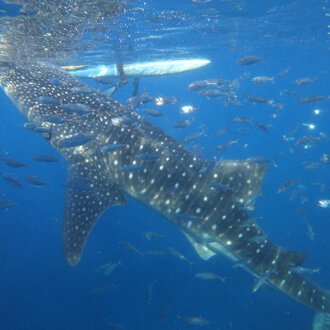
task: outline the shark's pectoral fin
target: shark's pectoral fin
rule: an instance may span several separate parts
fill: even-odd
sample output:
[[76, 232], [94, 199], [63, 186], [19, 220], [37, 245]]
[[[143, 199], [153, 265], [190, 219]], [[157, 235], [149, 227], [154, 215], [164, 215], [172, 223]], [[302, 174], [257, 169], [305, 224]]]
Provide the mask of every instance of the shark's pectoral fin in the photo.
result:
[[74, 164], [69, 166], [68, 177], [68, 182], [75, 183], [79, 182], [81, 185], [73, 184], [66, 192], [65, 199], [63, 223], [63, 246], [65, 255], [70, 265], [75, 266], [79, 261], [87, 238], [93, 226], [104, 211], [111, 206], [120, 205], [126, 205], [127, 202], [125, 197], [115, 184], [114, 184], [103, 175], [99, 168], [92, 164], [84, 163]]
[[198, 254], [203, 260], [207, 260], [211, 258], [212, 256], [216, 255], [216, 253], [212, 251], [206, 246], [203, 244], [196, 241], [192, 236], [185, 232], [183, 232]]

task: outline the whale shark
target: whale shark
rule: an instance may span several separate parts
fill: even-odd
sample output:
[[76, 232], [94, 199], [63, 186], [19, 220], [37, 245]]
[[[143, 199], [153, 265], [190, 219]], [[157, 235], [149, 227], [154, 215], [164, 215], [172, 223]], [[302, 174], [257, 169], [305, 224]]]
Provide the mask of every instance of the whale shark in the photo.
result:
[[[274, 287], [301, 303], [321, 313], [330, 313], [330, 292], [312, 282], [307, 276], [298, 271], [308, 254], [280, 247], [271, 240], [249, 214], [248, 210], [262, 190], [263, 178], [267, 171], [266, 165], [240, 160], [224, 160], [214, 161], [197, 158], [188, 148], [141, 116], [115, 100], [103, 94], [52, 64], [33, 62], [26, 63], [0, 62], [0, 83], [3, 90], [28, 121], [46, 129], [40, 133], [68, 162], [68, 173], [64, 205], [63, 224], [63, 246], [65, 257], [71, 266], [77, 265], [81, 258], [87, 238], [96, 222], [109, 207], [127, 204], [126, 196], [130, 196], [163, 216], [186, 236], [200, 257], [205, 260], [217, 255], [224, 255], [259, 279], [255, 289], [264, 284]], [[69, 112], [68, 108], [81, 110]]]

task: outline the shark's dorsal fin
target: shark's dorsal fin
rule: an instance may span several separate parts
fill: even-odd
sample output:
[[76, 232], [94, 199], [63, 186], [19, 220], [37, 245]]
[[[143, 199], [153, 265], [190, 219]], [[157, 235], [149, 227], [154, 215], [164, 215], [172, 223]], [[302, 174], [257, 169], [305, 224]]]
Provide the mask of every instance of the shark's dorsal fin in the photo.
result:
[[263, 184], [263, 177], [267, 171], [267, 166], [263, 164], [255, 164], [240, 160], [232, 161], [221, 161], [223, 160], [217, 162], [212, 172], [208, 174], [207, 182], [212, 183], [219, 183], [229, 188], [231, 198], [237, 202], [246, 205], [252, 205], [259, 194]]
[[215, 253], [209, 249], [203, 244], [200, 243], [195, 240], [192, 236], [185, 232], [183, 232], [198, 254], [203, 260], [207, 260], [211, 258], [213, 256], [217, 254]]
[[291, 250], [280, 247], [280, 253], [282, 258], [286, 259], [288, 265], [295, 267], [301, 266], [302, 264], [308, 256], [308, 254], [302, 252], [296, 251]]
[[[65, 197], [63, 224], [63, 246], [65, 255], [70, 265], [75, 266], [79, 261], [87, 238], [92, 228], [103, 212], [111, 206], [127, 204], [126, 198], [114, 183], [107, 179], [100, 169], [91, 163], [83, 163], [73, 164], [69, 165], [68, 176], [67, 182], [71, 182], [71, 188], [67, 189]], [[80, 186], [74, 186], [78, 182]]]

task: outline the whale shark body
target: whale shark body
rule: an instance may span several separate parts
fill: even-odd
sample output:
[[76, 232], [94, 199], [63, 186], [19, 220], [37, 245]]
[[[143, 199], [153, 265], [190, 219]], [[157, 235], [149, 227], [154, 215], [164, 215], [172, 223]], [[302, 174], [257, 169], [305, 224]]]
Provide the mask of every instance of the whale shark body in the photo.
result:
[[[220, 161], [216, 162], [197, 158], [189, 149], [138, 114], [73, 77], [59, 68], [45, 63], [15, 63], [1, 62], [0, 67], [0, 79], [1, 87], [27, 120], [48, 129], [43, 135], [53, 147], [67, 159], [69, 187], [66, 191], [63, 220], [63, 245], [65, 256], [71, 266], [77, 265], [81, 257], [87, 238], [98, 218], [111, 206], [127, 204], [125, 195], [131, 196], [162, 215], [185, 234], [204, 261], [215, 255], [225, 255], [260, 279], [259, 284], [265, 283], [277, 288], [301, 303], [320, 312], [330, 313], [330, 298], [329, 291], [318, 286], [305, 276], [294, 271], [305, 261], [306, 254], [285, 249], [272, 242], [247, 212], [247, 206], [254, 202], [261, 189], [267, 169], [266, 165], [233, 160]], [[86, 105], [91, 111], [82, 114], [66, 112], [64, 104]], [[108, 145], [122, 145], [111, 152], [103, 152]], [[48, 119], [60, 117], [60, 121]], [[218, 186], [229, 189], [213, 189]]]

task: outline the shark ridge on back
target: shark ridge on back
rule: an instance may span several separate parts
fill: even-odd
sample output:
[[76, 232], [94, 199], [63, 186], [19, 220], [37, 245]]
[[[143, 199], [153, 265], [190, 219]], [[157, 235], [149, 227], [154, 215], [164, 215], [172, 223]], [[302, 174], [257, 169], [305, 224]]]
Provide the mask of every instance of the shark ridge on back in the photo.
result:
[[[294, 272], [294, 268], [300, 266], [307, 257], [304, 253], [289, 250], [275, 245], [252, 219], [246, 210], [247, 205], [253, 204], [261, 189], [267, 169], [266, 165], [237, 160], [219, 161], [215, 163], [197, 158], [188, 148], [138, 114], [129, 110], [123, 105], [80, 81], [61, 69], [47, 63], [20, 63], [0, 62], [0, 79], [1, 87], [27, 120], [50, 130], [42, 134], [54, 148], [68, 160], [68, 182], [82, 182], [87, 189], [66, 189], [63, 220], [63, 249], [69, 264], [75, 266], [79, 262], [88, 236], [99, 217], [111, 206], [128, 204], [125, 195], [131, 196], [162, 215], [182, 231], [202, 258], [206, 260], [215, 255], [225, 255], [236, 263], [242, 261], [241, 266], [268, 284], [277, 288], [298, 301], [320, 312], [330, 313], [330, 298], [329, 291], [318, 286], [305, 276]], [[82, 115], [68, 113], [63, 109], [63, 105], [72, 103], [86, 105], [94, 110]], [[78, 145], [63, 147], [63, 142], [80, 133], [91, 138]], [[124, 146], [110, 153], [104, 151], [105, 146], [119, 144]], [[130, 124], [119, 125], [113, 124], [116, 118], [129, 118]], [[46, 121], [47, 116], [54, 116], [63, 119], [59, 124]], [[154, 155], [156, 159], [149, 161], [136, 157], [142, 154]], [[217, 185], [229, 189], [214, 189]]]

